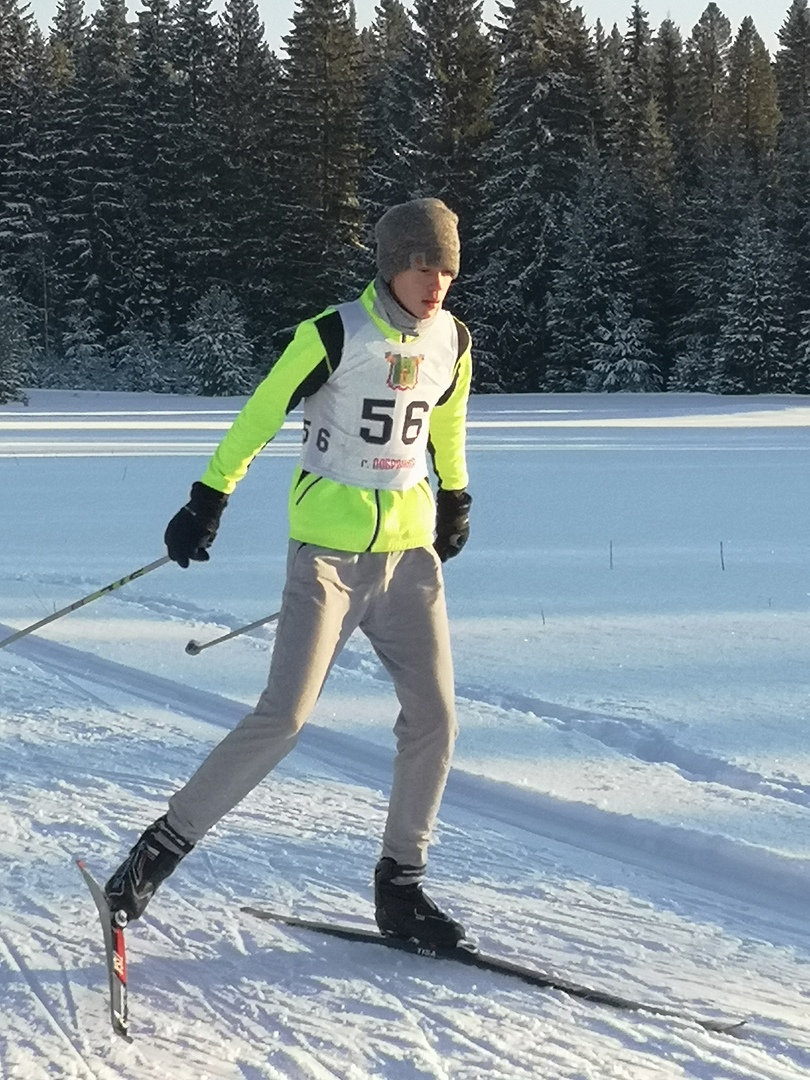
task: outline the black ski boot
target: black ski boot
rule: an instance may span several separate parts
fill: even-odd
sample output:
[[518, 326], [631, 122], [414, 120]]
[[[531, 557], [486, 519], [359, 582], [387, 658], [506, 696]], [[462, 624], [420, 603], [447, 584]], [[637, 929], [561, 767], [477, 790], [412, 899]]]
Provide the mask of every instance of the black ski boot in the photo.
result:
[[453, 949], [467, 936], [464, 927], [442, 911], [424, 892], [419, 870], [417, 880], [413, 880], [415, 868], [399, 865], [390, 857], [380, 859], [375, 869], [375, 917], [380, 932], [385, 936], [413, 939], [429, 948]]
[[133, 847], [124, 861], [108, 880], [104, 890], [111, 911], [115, 916], [121, 911], [129, 923], [140, 917], [160, 884], [174, 871], [180, 861], [194, 846], [170, 827], [164, 815], [147, 828]]

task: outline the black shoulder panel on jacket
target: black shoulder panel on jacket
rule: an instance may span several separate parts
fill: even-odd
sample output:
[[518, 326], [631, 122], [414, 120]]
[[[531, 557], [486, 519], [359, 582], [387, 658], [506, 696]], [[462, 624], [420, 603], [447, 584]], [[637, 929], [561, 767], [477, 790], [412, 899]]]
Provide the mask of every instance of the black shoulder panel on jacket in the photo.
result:
[[441, 406], [447, 402], [453, 394], [458, 380], [459, 370], [459, 362], [461, 358], [470, 346], [471, 338], [466, 326], [453, 316], [454, 321], [456, 325], [458, 336], [458, 347], [457, 358], [451, 383], [437, 402], [437, 406]]
[[331, 370], [334, 371], [339, 365], [341, 360], [344, 342], [344, 331], [343, 322], [339, 312], [335, 310], [317, 319], [315, 323], [324, 346]]
[[339, 365], [342, 354], [344, 334], [342, 320], [338, 312], [333, 311], [316, 320], [315, 324], [327, 355], [306, 377], [299, 385], [291, 397], [286, 409], [287, 414], [295, 409], [302, 399], [313, 395], [327, 380], [332, 371]]
[[453, 316], [456, 326], [458, 334], [458, 350], [457, 359], [460, 359], [469, 348], [471, 341], [470, 335], [468, 329], [460, 320]]

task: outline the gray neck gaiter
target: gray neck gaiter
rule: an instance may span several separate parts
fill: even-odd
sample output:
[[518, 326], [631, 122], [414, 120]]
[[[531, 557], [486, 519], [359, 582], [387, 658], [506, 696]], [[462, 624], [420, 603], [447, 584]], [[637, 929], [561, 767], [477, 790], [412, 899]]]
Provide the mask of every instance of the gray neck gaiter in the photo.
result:
[[377, 316], [401, 333], [410, 336], [419, 336], [431, 326], [437, 317], [438, 313], [430, 318], [421, 320], [411, 314], [400, 305], [391, 291], [389, 286], [378, 273], [374, 281], [375, 291], [374, 311]]

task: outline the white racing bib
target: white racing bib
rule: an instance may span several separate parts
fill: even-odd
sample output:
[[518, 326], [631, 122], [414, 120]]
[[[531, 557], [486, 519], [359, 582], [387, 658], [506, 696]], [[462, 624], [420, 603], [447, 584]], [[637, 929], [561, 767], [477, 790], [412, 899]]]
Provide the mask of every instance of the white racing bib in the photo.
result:
[[416, 485], [428, 474], [427, 453], [430, 412], [451, 384], [458, 355], [458, 332], [453, 316], [442, 310], [422, 337], [399, 343], [386, 340], [359, 300], [338, 306], [344, 329], [344, 342], [341, 361], [325, 383], [304, 402], [304, 429], [301, 463], [305, 470], [354, 487], [405, 490]]

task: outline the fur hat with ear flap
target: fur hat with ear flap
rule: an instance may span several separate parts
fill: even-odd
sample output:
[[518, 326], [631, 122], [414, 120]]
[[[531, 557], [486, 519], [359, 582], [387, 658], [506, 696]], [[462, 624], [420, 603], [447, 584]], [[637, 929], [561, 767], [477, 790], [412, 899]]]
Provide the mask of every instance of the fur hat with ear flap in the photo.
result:
[[431, 267], [449, 271], [454, 278], [458, 276], [460, 265], [460, 246], [457, 215], [437, 198], [423, 198], [392, 206], [379, 220], [375, 229], [377, 245], [377, 267], [384, 281], [389, 283], [398, 272], [414, 268]]

